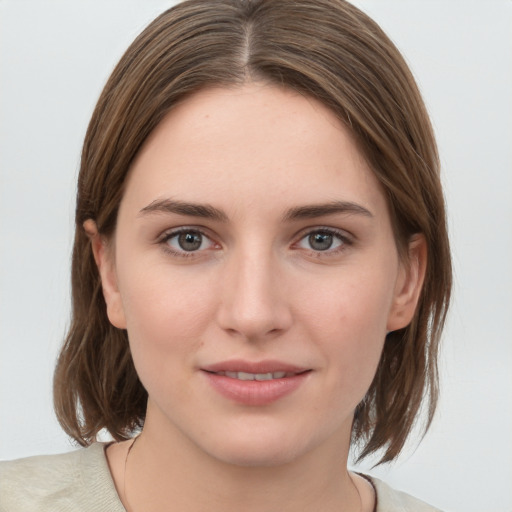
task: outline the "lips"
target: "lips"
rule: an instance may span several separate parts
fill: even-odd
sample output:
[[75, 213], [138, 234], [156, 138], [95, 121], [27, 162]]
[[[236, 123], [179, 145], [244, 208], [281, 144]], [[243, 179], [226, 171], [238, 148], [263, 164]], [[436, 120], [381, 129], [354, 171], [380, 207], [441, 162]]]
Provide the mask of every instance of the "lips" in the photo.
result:
[[214, 390], [229, 400], [243, 405], [260, 406], [272, 403], [296, 391], [307, 378], [311, 371], [310, 369], [292, 365], [278, 361], [266, 361], [258, 362], [236, 361], [232, 360], [215, 364], [200, 368]]
[[270, 380], [278, 379], [288, 377], [295, 375], [294, 373], [287, 373], [283, 371], [272, 372], [264, 373], [253, 373], [238, 371], [240, 372], [233, 372], [227, 371], [225, 372], [214, 372], [218, 375], [224, 375], [230, 378], [247, 381], [255, 380], [259, 381]]
[[220, 362], [202, 367], [201, 369], [205, 371], [214, 373], [231, 372], [241, 372], [253, 374], [263, 374], [281, 372], [291, 375], [301, 373], [310, 369], [306, 367], [302, 367], [276, 360], [266, 360], [257, 362], [253, 362], [242, 360], [227, 360], [229, 361]]

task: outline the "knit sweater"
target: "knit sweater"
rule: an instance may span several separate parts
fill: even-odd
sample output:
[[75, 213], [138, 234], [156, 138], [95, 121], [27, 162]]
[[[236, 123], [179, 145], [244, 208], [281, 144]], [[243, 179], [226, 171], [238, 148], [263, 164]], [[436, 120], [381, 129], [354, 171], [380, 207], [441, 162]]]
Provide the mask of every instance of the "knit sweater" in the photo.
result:
[[[0, 462], [0, 512], [126, 512], [117, 493], [108, 465], [103, 443], [96, 443], [87, 448], [59, 455], [38, 456], [6, 462]], [[440, 512], [440, 511], [409, 495], [392, 489], [385, 483], [374, 477], [368, 477], [376, 491], [377, 501], [376, 512]]]

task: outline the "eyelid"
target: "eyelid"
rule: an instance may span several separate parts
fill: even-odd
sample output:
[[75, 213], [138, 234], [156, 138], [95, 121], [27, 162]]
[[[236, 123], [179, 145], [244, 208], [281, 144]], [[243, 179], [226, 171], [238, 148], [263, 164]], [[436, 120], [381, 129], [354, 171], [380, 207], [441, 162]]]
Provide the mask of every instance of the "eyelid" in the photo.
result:
[[211, 248], [204, 249], [193, 251], [177, 250], [166, 243], [171, 239], [181, 234], [181, 233], [194, 232], [198, 233], [203, 237], [209, 240], [212, 246], [220, 247], [220, 246], [209, 233], [207, 230], [199, 226], [180, 226], [175, 228], [170, 228], [162, 232], [156, 239], [156, 243], [162, 246], [164, 251], [174, 256], [183, 257], [198, 257], [198, 256]]
[[[195, 225], [187, 225], [167, 229], [158, 236], [155, 243], [161, 245], [166, 252], [174, 256], [183, 257], [198, 257], [206, 251], [223, 247], [215, 239], [207, 228]], [[326, 257], [338, 254], [354, 244], [355, 242], [355, 236], [349, 232], [343, 229], [321, 225], [319, 226], [311, 226], [303, 229], [294, 236], [294, 241], [291, 248], [297, 248], [304, 251], [308, 251], [318, 257]], [[174, 249], [166, 242], [181, 233], [196, 232], [210, 241], [211, 246], [207, 248], [193, 251], [179, 250]], [[332, 235], [342, 242], [340, 245], [334, 248], [330, 248], [325, 250], [319, 250], [296, 247], [301, 241], [315, 233], [326, 233]]]
[[[310, 252], [316, 256], [329, 255], [336, 254], [346, 249], [354, 244], [355, 238], [352, 234], [343, 229], [325, 226], [314, 226], [302, 230], [296, 235], [294, 245], [296, 245], [309, 236], [316, 233], [325, 233], [330, 234], [342, 241], [341, 245], [333, 249], [327, 249], [323, 251], [310, 249]], [[309, 249], [303, 249], [307, 251]]]
[[160, 231], [156, 238], [156, 242], [160, 241], [174, 235], [184, 232], [192, 231], [197, 232], [210, 239], [214, 240], [217, 236], [210, 229], [202, 225], [188, 224], [183, 225], [179, 224], [173, 227], [169, 227], [165, 229]]

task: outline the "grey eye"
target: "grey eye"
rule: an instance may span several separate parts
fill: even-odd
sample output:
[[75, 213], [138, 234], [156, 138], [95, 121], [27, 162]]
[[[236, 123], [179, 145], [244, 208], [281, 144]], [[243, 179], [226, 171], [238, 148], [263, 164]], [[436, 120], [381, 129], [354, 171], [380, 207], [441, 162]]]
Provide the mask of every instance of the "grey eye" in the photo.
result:
[[309, 235], [308, 237], [308, 241], [311, 248], [317, 251], [323, 251], [327, 250], [331, 248], [333, 244], [333, 234], [324, 232], [317, 232]]
[[161, 242], [167, 246], [173, 256], [193, 256], [207, 250], [219, 248], [213, 240], [199, 230], [193, 228], [183, 227], [167, 234]]
[[347, 240], [344, 235], [333, 230], [325, 229], [319, 229], [317, 230], [311, 231], [302, 238], [297, 245], [299, 248], [316, 252], [325, 252], [330, 254], [342, 249], [345, 246], [351, 244]]
[[192, 231], [188, 232], [184, 232], [177, 235], [177, 242], [180, 248], [181, 249], [188, 252], [193, 251], [200, 249], [203, 241], [203, 237], [201, 233]]

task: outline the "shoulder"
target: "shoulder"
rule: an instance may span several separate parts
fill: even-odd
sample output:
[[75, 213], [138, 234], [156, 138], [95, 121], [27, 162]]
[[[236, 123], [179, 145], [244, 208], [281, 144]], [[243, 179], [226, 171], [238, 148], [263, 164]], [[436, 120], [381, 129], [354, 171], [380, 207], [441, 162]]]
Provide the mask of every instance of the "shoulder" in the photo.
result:
[[42, 506], [54, 496], [71, 496], [79, 491], [79, 466], [78, 462], [79, 451], [67, 453], [68, 454], [30, 457], [7, 462], [0, 462], [0, 511], [23, 510], [36, 510], [38, 506]]
[[104, 453], [104, 444], [96, 443], [89, 447], [64, 454], [32, 457], [6, 462], [0, 462], [0, 512], [57, 512], [91, 510], [114, 512], [125, 511], [119, 500], [112, 481]]
[[372, 483], [375, 489], [377, 497], [377, 503], [376, 512], [441, 512], [440, 510], [410, 495], [392, 488], [387, 484], [377, 478], [363, 475]]

